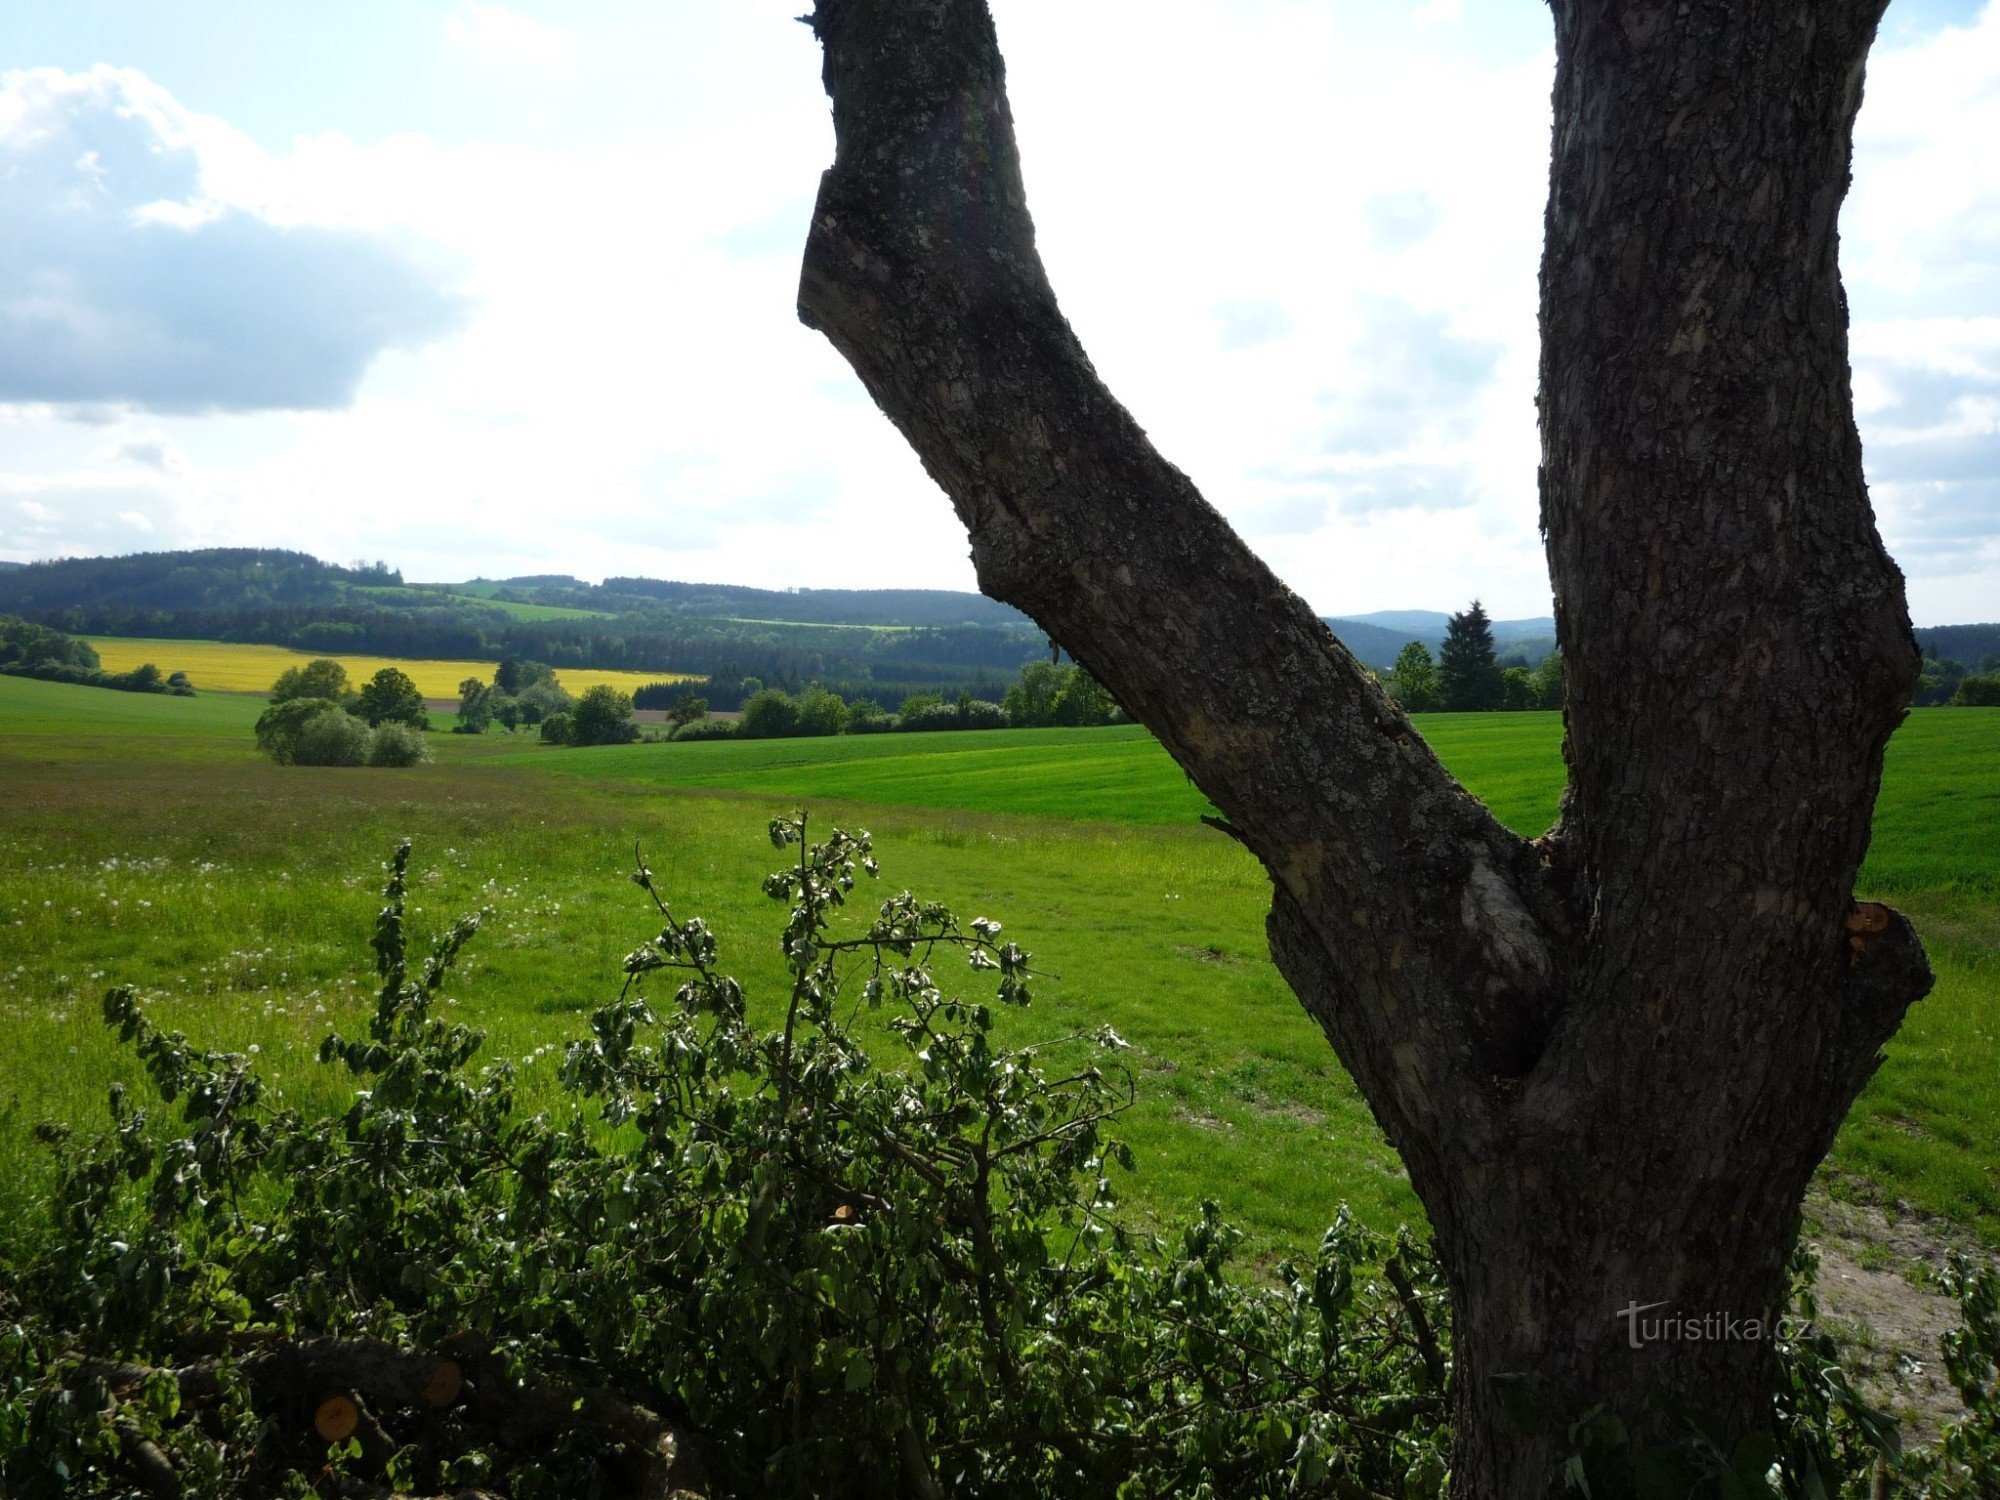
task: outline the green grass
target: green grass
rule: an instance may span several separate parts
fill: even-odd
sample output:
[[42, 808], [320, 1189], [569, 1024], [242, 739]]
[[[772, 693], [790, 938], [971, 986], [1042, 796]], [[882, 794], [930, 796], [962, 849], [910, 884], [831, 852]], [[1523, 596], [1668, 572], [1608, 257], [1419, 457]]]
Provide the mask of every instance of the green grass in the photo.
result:
[[[893, 805], [951, 808], [1046, 818], [1146, 825], [1192, 824], [1212, 806], [1143, 728], [1126, 726], [1100, 730], [1006, 730], [606, 747], [554, 753], [526, 747], [510, 758], [595, 782], [613, 782], [663, 791], [701, 788], [760, 794], [783, 800], [830, 798]], [[1468, 780], [1509, 826], [1539, 834], [1555, 819], [1562, 778], [1559, 720], [1551, 714], [1425, 715], [1420, 727], [1449, 767]]]
[[721, 622], [795, 629], [856, 631], [883, 634], [908, 633], [920, 627], [906, 625], [803, 621], [741, 617], [709, 616], [693, 616], [689, 618], [712, 620]]
[[[497, 609], [516, 619], [537, 621], [563, 619], [610, 619], [609, 612], [506, 600], [468, 588], [451, 589], [434, 587], [402, 585], [356, 585], [357, 591], [388, 601], [413, 603], [460, 602]], [[499, 585], [490, 585], [490, 590], [497, 592]]]
[[603, 619], [614, 618], [608, 612], [495, 598], [485, 598], [469, 595], [453, 593], [444, 597], [497, 609], [513, 618], [528, 621], [540, 621], [574, 619]]
[[[1351, 1084], [1268, 962], [1262, 939], [1266, 882], [1242, 849], [1194, 820], [1205, 804], [1170, 760], [1139, 730], [1039, 731], [553, 750], [505, 735], [431, 737], [438, 763], [408, 771], [274, 768], [253, 753], [257, 699], [150, 697], [0, 677], [0, 1184], [0, 1222], [42, 1170], [26, 1129], [44, 1115], [95, 1122], [107, 1080], [134, 1075], [94, 1017], [104, 987], [135, 982], [171, 1022], [211, 1045], [259, 1046], [288, 1097], [311, 1108], [334, 1102], [329, 1077], [306, 1060], [329, 1025], [355, 1029], [368, 1008], [367, 946], [383, 860], [401, 835], [417, 839], [419, 921], [444, 924], [462, 910], [490, 904], [497, 914], [470, 949], [460, 1011], [490, 1031], [495, 1052], [525, 1056], [579, 1034], [591, 1009], [616, 992], [619, 959], [649, 932], [646, 909], [624, 876], [636, 837], [680, 911], [708, 916], [755, 998], [778, 993], [777, 908], [756, 887], [777, 857], [762, 833], [769, 817], [799, 802], [876, 833], [888, 890], [907, 887], [1004, 922], [1054, 975], [1031, 1010], [1006, 1022], [1019, 1037], [1108, 1022], [1132, 1041], [1141, 1097], [1127, 1128], [1140, 1160], [1128, 1193], [1138, 1213], [1174, 1218], [1211, 1195], [1271, 1253], [1309, 1244], [1342, 1200], [1379, 1226], [1417, 1214], [1404, 1177]], [[2000, 920], [1994, 916], [1994, 851], [2000, 848], [2000, 710], [1919, 713], [1894, 743], [1865, 884], [1918, 916], [1941, 973], [1938, 993], [1913, 1013], [1835, 1151], [1843, 1183], [1946, 1216], [2000, 1243]], [[1536, 833], [1553, 818], [1562, 773], [1553, 715], [1425, 717], [1420, 720], [1442, 757], [1513, 826]], [[528, 1064], [529, 1100], [553, 1086], [554, 1054]]]

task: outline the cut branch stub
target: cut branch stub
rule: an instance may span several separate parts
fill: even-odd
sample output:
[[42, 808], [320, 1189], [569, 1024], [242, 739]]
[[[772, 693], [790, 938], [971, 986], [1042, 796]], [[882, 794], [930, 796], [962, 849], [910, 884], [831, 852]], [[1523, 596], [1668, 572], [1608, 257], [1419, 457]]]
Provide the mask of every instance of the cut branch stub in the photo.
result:
[[359, 1424], [359, 1406], [350, 1395], [336, 1393], [323, 1399], [315, 1409], [313, 1425], [320, 1438], [329, 1443], [343, 1442], [354, 1434]]
[[1887, 931], [1891, 925], [1891, 913], [1888, 907], [1879, 903], [1858, 902], [1848, 916], [1846, 924], [1849, 932], [1863, 938], [1877, 936]]
[[463, 1388], [464, 1376], [461, 1367], [454, 1361], [447, 1359], [439, 1362], [421, 1393], [422, 1402], [434, 1408], [445, 1408], [456, 1402]]

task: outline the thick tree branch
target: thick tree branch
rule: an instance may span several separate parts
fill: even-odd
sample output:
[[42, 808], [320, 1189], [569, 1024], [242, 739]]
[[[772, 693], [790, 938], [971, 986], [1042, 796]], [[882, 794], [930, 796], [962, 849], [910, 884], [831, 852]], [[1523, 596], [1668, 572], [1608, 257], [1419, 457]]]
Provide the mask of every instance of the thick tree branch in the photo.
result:
[[[1423, 1116], [1533, 1059], [1552, 1012], [1551, 932], [1561, 921], [1534, 852], [1457, 785], [1399, 711], [1299, 598], [1279, 582], [1104, 388], [1059, 310], [1034, 247], [995, 37], [984, 0], [821, 0], [812, 21], [822, 43], [838, 141], [836, 162], [823, 178], [799, 290], [801, 318], [830, 338], [914, 447], [967, 526], [983, 590], [1026, 610], [1159, 738], [1269, 869], [1289, 908], [1315, 931], [1319, 948], [1354, 951], [1356, 961], [1311, 1003], [1355, 1071]], [[1333, 1028], [1331, 1010], [1357, 1005], [1371, 1017]]]

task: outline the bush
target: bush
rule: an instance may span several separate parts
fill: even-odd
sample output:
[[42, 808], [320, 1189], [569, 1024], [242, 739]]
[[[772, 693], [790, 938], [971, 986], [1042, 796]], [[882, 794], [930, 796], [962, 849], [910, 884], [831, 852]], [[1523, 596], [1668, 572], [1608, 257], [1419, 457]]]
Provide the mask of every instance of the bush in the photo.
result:
[[299, 727], [293, 741], [291, 762], [298, 765], [348, 767], [368, 764], [373, 737], [368, 727], [362, 720], [340, 708], [331, 707], [305, 720]]
[[858, 698], [849, 703], [845, 732], [849, 734], [865, 734], [889, 732], [900, 727], [896, 716], [887, 712], [869, 698]]
[[102, 671], [100, 658], [88, 642], [68, 636], [62, 632], [26, 622], [15, 616], [0, 615], [0, 673], [75, 685], [86, 685], [125, 691], [194, 696], [194, 690], [185, 673], [176, 671], [170, 678], [149, 662], [124, 673], [113, 674]]
[[735, 721], [709, 716], [677, 727], [672, 732], [670, 738], [676, 742], [704, 741], [736, 738], [739, 734]]
[[572, 697], [550, 676], [533, 680], [514, 697], [515, 711], [520, 723], [531, 726], [538, 724], [553, 714], [570, 712], [574, 704]]
[[409, 766], [429, 759], [429, 752], [419, 731], [393, 720], [372, 732], [364, 722], [328, 699], [296, 698], [271, 705], [258, 719], [255, 732], [259, 748], [280, 764], [335, 766]]
[[367, 754], [367, 764], [380, 767], [407, 767], [430, 761], [431, 754], [422, 733], [407, 725], [391, 721], [380, 726], [374, 732]]
[[[706, 925], [675, 913], [642, 865], [657, 932], [626, 957], [624, 988], [567, 1052], [555, 1101], [517, 1110], [510, 1066], [474, 1067], [480, 1035], [437, 1014], [446, 981], [481, 919], [462, 919], [416, 963], [405, 902], [409, 846], [397, 852], [375, 937], [381, 998], [364, 1037], [328, 1037], [321, 1064], [352, 1076], [352, 1101], [337, 1117], [313, 1122], [278, 1106], [247, 1058], [200, 1051], [156, 1028], [130, 990], [107, 995], [104, 1011], [182, 1121], [164, 1132], [115, 1095], [115, 1136], [59, 1148], [50, 1235], [11, 1281], [21, 1294], [0, 1362], [0, 1485], [84, 1496], [124, 1494], [134, 1435], [210, 1493], [236, 1493], [334, 1469], [342, 1486], [559, 1495], [668, 1489], [641, 1407], [684, 1414], [714, 1494], [872, 1495], [900, 1491], [914, 1470], [928, 1493], [1182, 1493], [1223, 1482], [1233, 1494], [1340, 1478], [1387, 1494], [1438, 1492], [1442, 1398], [1408, 1330], [1440, 1304], [1436, 1269], [1414, 1241], [1380, 1242], [1343, 1218], [1310, 1268], [1285, 1266], [1270, 1288], [1233, 1278], [1235, 1235], [1211, 1208], [1168, 1242], [1134, 1237], [1112, 1225], [1109, 1163], [1129, 1156], [1108, 1130], [1131, 1096], [1110, 1031], [1020, 1051], [997, 1045], [993, 1007], [944, 992], [945, 965], [993, 980], [1001, 1008], [1029, 1003], [1031, 959], [992, 924], [901, 894], [837, 933], [848, 891], [875, 868], [865, 834], [806, 844], [803, 820], [780, 820], [772, 834], [792, 854], [764, 888], [790, 906], [781, 1020], [757, 1027]], [[886, 1008], [907, 1065], [881, 1068], [842, 1022], [841, 979], [859, 959], [862, 1000]], [[306, 1423], [328, 1387], [362, 1394], [382, 1439], [328, 1450]], [[437, 1381], [441, 1354], [476, 1380], [478, 1400], [431, 1413], [414, 1392]], [[520, 1388], [543, 1392], [540, 1441], [506, 1405]], [[1356, 1274], [1386, 1254], [1411, 1292], [1398, 1298]], [[163, 1399], [173, 1362], [198, 1372], [188, 1401]], [[1427, 1395], [1385, 1417], [1380, 1398], [1402, 1389]], [[237, 1202], [258, 1204], [255, 1229], [238, 1228]]]
[[1962, 678], [1949, 701], [1951, 706], [1974, 706], [1989, 707], [2000, 706], [2000, 674], [1969, 675]]
[[569, 743], [578, 746], [618, 744], [628, 743], [638, 738], [638, 728], [633, 718], [633, 708], [630, 696], [608, 685], [600, 684], [589, 689], [577, 700], [569, 715]]
[[262, 713], [256, 723], [254, 732], [259, 748], [279, 764], [294, 764], [298, 738], [305, 724], [323, 713], [340, 710], [339, 703], [323, 698], [293, 698], [273, 704]]
[[765, 688], [745, 699], [738, 730], [742, 738], [783, 738], [795, 735], [798, 725], [798, 708], [794, 699], [780, 689]]
[[1006, 714], [999, 704], [963, 696], [955, 703], [938, 702], [912, 711], [906, 707], [900, 718], [901, 728], [913, 731], [944, 731], [968, 729], [993, 729], [1007, 727]]
[[540, 738], [545, 743], [559, 745], [571, 744], [572, 724], [570, 715], [566, 712], [556, 712], [543, 719], [540, 728]]
[[[1240, 1239], [1213, 1207], [1160, 1240], [1116, 1222], [1111, 1167], [1131, 1160], [1112, 1130], [1133, 1094], [1108, 1028], [1023, 1048], [1003, 1046], [996, 1012], [1030, 1003], [1033, 963], [998, 927], [901, 892], [851, 920], [847, 900], [876, 869], [867, 834], [838, 830], [811, 844], [803, 816], [771, 825], [784, 862], [763, 888], [789, 908], [782, 939], [786, 987], [753, 1010], [705, 922], [678, 914], [643, 863], [632, 876], [652, 905], [617, 992], [525, 1108], [511, 1064], [476, 1064], [483, 1037], [444, 1014], [446, 984], [484, 915], [465, 917], [425, 946], [408, 929], [409, 844], [396, 851], [373, 936], [379, 994], [364, 1036], [328, 1035], [318, 1061], [349, 1095], [338, 1114], [311, 1119], [283, 1106], [243, 1054], [204, 1051], [157, 1027], [130, 989], [110, 990], [102, 1007], [172, 1120], [112, 1089], [110, 1132], [92, 1140], [45, 1126], [57, 1163], [36, 1239], [0, 1277], [0, 1493], [27, 1495], [481, 1493], [521, 1496], [663, 1493], [690, 1478], [667, 1453], [693, 1452], [714, 1495], [1443, 1495], [1452, 1350], [1441, 1272], [1424, 1244], [1337, 1219], [1312, 1258], [1251, 1277], [1232, 1260]], [[2000, 1282], [1989, 1269], [1963, 1279], [1967, 1326], [1947, 1347], [1947, 1366], [1973, 1409], [1930, 1457], [1897, 1458], [1893, 1420], [1861, 1404], [1813, 1331], [1780, 1340], [1777, 1449], [1641, 1454], [1608, 1419], [1587, 1419], [1567, 1436], [1572, 1493], [1611, 1494], [1636, 1470], [1661, 1494], [1856, 1495], [1877, 1462], [1894, 1465], [1922, 1500], [1973, 1500], [1992, 1473]], [[310, 1424], [328, 1390], [364, 1398], [367, 1440], [327, 1444]], [[951, 971], [992, 983], [992, 1004], [948, 992]], [[857, 1001], [886, 1013], [866, 1044], [847, 1027]]]
[[905, 709], [899, 716], [899, 727], [905, 731], [924, 732], [955, 730], [961, 727], [960, 718], [956, 705], [939, 702], [913, 710]]
[[0, 669], [15, 670], [19, 675], [42, 676], [38, 668], [75, 668], [87, 674], [101, 669], [100, 657], [88, 642], [49, 627], [30, 623], [15, 615], [0, 615]]
[[832, 692], [819, 688], [811, 688], [798, 700], [796, 732], [801, 736], [814, 737], [834, 736], [842, 732], [848, 717], [848, 706], [842, 698]]

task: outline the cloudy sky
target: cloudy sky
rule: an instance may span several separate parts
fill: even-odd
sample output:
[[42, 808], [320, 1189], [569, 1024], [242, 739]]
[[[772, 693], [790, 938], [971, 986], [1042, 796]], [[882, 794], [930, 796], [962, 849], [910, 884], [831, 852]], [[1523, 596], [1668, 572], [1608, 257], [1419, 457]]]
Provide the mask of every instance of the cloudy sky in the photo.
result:
[[[842, 363], [793, 313], [798, 251], [832, 134], [801, 0], [286, 0], [7, 0], [0, 135], [0, 559], [253, 543], [391, 563], [416, 580], [563, 570], [792, 586], [972, 586], [964, 541], [947, 506]], [[1459, 605], [1477, 593], [1500, 616], [1543, 613], [1549, 597], [1535, 519], [1534, 306], [1552, 62], [1547, 9], [1535, 0], [995, 0], [1040, 240], [1060, 297], [1102, 373], [1165, 450], [1301, 592], [1325, 612]], [[1844, 237], [1861, 419], [1877, 507], [1921, 624], [2000, 618], [2000, 0], [1894, 0], [1871, 66]]]

